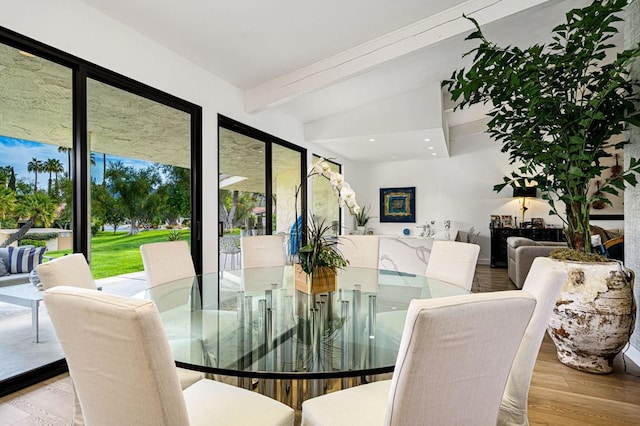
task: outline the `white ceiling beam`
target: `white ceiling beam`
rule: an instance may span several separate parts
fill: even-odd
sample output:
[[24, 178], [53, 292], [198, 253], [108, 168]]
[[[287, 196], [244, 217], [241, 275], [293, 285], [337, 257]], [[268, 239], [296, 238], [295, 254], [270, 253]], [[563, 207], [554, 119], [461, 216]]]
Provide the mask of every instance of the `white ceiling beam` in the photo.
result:
[[314, 91], [350, 77], [386, 62], [457, 35], [468, 32], [472, 29], [472, 24], [461, 16], [464, 14], [474, 18], [483, 25], [547, 2], [552, 0], [471, 0], [370, 41], [332, 56], [321, 61], [286, 74], [245, 91], [245, 111], [252, 113], [285, 102], [298, 95]]

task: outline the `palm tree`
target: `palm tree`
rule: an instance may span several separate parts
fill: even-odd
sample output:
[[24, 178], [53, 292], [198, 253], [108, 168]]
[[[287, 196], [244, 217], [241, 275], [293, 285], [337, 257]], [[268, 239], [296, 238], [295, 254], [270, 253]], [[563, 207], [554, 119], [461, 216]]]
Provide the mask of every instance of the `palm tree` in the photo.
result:
[[70, 179], [71, 175], [70, 176], [71, 168], [71, 158], [72, 148], [62, 147], [64, 146], [59, 146], [57, 150], [61, 153], [65, 153], [67, 156], [67, 170], [68, 176]]
[[22, 197], [21, 202], [16, 205], [15, 213], [22, 217], [29, 217], [23, 226], [17, 231], [9, 235], [7, 239], [0, 244], [0, 247], [6, 247], [15, 241], [21, 240], [35, 224], [40, 220], [46, 228], [52, 223], [56, 215], [57, 205], [47, 194], [41, 193], [35, 193]]
[[16, 197], [15, 192], [7, 188], [0, 188], [0, 215], [4, 221], [7, 214], [11, 214], [14, 210], [16, 206]]
[[37, 191], [38, 176], [38, 172], [44, 171], [43, 170], [43, 162], [34, 157], [28, 164], [28, 171], [30, 172], [34, 172], [35, 176], [34, 189], [34, 193], [38, 192]]
[[48, 181], [48, 193], [51, 194], [53, 179], [52, 180], [52, 175], [56, 166], [55, 162], [59, 161], [55, 159], [47, 159], [43, 164], [43, 170], [44, 172], [48, 172], [49, 176]]
[[51, 159], [52, 167], [52, 171], [54, 174], [54, 184], [55, 182], [54, 188], [57, 195], [58, 192], [58, 174], [62, 173], [64, 172], [64, 168], [62, 163], [57, 159]]

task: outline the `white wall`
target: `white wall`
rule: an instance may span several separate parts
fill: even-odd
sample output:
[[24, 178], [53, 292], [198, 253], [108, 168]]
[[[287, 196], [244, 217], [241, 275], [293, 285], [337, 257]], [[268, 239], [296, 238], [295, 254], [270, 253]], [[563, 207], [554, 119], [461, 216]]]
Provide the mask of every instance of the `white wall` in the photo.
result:
[[[0, 25], [54, 47], [201, 106], [203, 110], [203, 188], [217, 188], [217, 114], [220, 113], [296, 144], [303, 145], [303, 126], [289, 116], [273, 111], [250, 115], [245, 113], [243, 107], [243, 92], [169, 50], [132, 30], [98, 11], [76, 0], [0, 0]], [[204, 272], [217, 270], [217, 191], [205, 189], [203, 196], [203, 246]]]
[[[431, 159], [418, 159], [409, 161], [359, 165], [357, 179], [351, 182], [356, 191], [358, 200], [361, 205], [370, 204], [375, 216], [379, 216], [379, 188], [416, 186], [416, 223], [380, 223], [378, 218], [372, 219], [371, 224], [377, 234], [401, 234], [404, 228], [409, 228], [412, 235], [417, 235], [420, 231], [417, 226], [432, 220], [437, 221], [436, 226], [442, 231], [444, 220], [452, 220], [452, 229], [467, 230], [471, 227], [480, 232], [479, 243], [481, 247], [479, 263], [488, 264], [490, 259], [490, 246], [489, 223], [491, 214], [520, 216], [518, 200], [513, 199], [511, 189], [506, 189], [498, 194], [492, 190], [493, 185], [501, 182], [502, 177], [513, 170], [513, 166], [508, 164], [508, 157], [500, 152], [499, 145], [486, 134], [477, 134], [451, 140], [451, 158]], [[542, 217], [547, 224], [561, 224], [560, 218], [547, 215], [549, 208], [545, 202], [539, 199], [527, 200], [526, 221], [533, 217]]]

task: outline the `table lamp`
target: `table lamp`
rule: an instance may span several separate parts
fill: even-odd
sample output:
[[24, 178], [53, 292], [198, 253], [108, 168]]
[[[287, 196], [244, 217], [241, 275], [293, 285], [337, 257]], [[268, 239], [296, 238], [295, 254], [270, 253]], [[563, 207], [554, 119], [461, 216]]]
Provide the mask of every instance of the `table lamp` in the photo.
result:
[[522, 213], [521, 227], [525, 220], [525, 213], [528, 208], [526, 205], [526, 198], [537, 198], [537, 188], [534, 186], [528, 186], [524, 187], [513, 187], [513, 198], [522, 197], [522, 205], [520, 209]]

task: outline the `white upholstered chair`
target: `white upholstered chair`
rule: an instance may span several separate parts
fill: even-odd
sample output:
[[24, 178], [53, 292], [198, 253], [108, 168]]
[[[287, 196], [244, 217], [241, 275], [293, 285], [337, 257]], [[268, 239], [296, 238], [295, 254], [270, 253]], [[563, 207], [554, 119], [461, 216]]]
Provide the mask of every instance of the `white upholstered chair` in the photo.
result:
[[282, 266], [286, 263], [284, 243], [284, 239], [283, 235], [263, 235], [259, 236], [250, 236], [241, 238], [241, 260], [242, 268], [254, 268], [263, 267]]
[[[45, 290], [58, 286], [70, 286], [94, 290], [98, 290], [90, 269], [84, 255], [76, 253], [60, 257], [38, 265], [37, 270], [38, 276], [42, 285]], [[76, 426], [84, 425], [84, 419], [75, 388], [72, 381], [74, 398], [74, 412], [72, 425]]]
[[284, 276], [284, 268], [286, 261], [284, 242], [284, 235], [266, 235], [245, 237], [241, 238], [242, 289], [246, 291], [258, 291], [262, 290], [282, 287]]
[[454, 241], [434, 240], [426, 271], [426, 276], [455, 284], [471, 291], [472, 285], [480, 249], [479, 245], [468, 243]]
[[338, 249], [349, 262], [349, 266], [360, 268], [368, 268], [377, 269], [379, 262], [379, 237], [372, 235], [350, 235], [338, 237]]
[[409, 308], [392, 379], [359, 386], [335, 392], [305, 401], [302, 407], [302, 425], [308, 425], [465, 425], [495, 425], [506, 380], [515, 355], [536, 303], [532, 295], [521, 291], [489, 292], [435, 299], [412, 300]]
[[[207, 379], [203, 379], [182, 391], [156, 305], [152, 301], [120, 296], [79, 288], [59, 286], [45, 291], [44, 299], [53, 324], [61, 343], [87, 424], [96, 425], [181, 425], [216, 424], [237, 425], [242, 424], [293, 425], [294, 413], [292, 409], [260, 394]], [[83, 326], [77, 327], [80, 318]]]
[[513, 363], [507, 382], [500, 409], [498, 420], [498, 425], [505, 426], [521, 426], [528, 425], [527, 410], [528, 395], [532, 373], [544, 335], [554, 306], [566, 277], [566, 270], [557, 262], [545, 257], [538, 257], [534, 261], [525, 282], [522, 290], [534, 295], [537, 300], [536, 308], [527, 328]]
[[187, 242], [183, 240], [175, 241], [160, 242], [141, 245], [140, 249], [145, 272], [147, 279], [147, 286], [151, 287], [185, 278], [194, 277], [196, 274], [190, 250]]
[[375, 292], [379, 291], [378, 278], [379, 248], [379, 237], [368, 235], [349, 235], [347, 236], [338, 236], [338, 249], [349, 262], [349, 268], [338, 270], [338, 281], [341, 289], [350, 289], [358, 284], [363, 292], [371, 291]]
[[48, 262], [38, 265], [37, 272], [39, 278], [45, 290], [59, 285], [71, 286], [96, 290], [97, 287], [92, 275], [90, 268], [84, 256], [78, 252], [54, 259]]
[[[147, 282], [148, 291], [153, 291], [153, 288], [172, 281], [184, 280], [186, 289], [183, 295], [188, 296], [192, 281], [196, 274], [189, 246], [184, 240], [144, 244], [140, 246], [140, 250]], [[178, 372], [181, 384], [184, 389], [205, 377], [203, 373], [178, 367]], [[190, 341], [169, 339], [173, 350], [190, 351], [195, 347]], [[161, 303], [161, 311], [170, 308], [169, 303]], [[145, 291], [134, 297], [145, 298]], [[167, 297], [163, 300], [171, 301], [171, 297]], [[183, 336], [184, 333], [177, 333]]]

